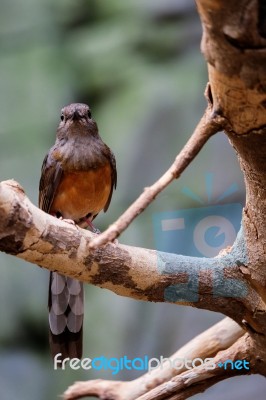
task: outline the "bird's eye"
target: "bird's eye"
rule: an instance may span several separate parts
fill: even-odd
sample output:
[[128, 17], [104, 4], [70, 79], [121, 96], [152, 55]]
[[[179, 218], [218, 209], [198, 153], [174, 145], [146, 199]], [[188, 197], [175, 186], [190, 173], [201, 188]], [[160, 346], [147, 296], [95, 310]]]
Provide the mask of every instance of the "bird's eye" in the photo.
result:
[[64, 119], [64, 115], [62, 113], [60, 117], [61, 121], [65, 120]]
[[92, 115], [90, 110], [88, 110], [87, 114], [89, 119], [91, 119], [91, 117]]

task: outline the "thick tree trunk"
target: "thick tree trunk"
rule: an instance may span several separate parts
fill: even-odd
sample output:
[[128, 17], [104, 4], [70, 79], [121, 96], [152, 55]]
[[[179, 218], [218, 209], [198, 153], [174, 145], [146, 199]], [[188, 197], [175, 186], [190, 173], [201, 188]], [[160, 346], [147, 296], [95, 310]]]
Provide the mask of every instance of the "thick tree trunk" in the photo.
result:
[[253, 318], [247, 323], [251, 326], [250, 334], [261, 349], [262, 353], [257, 355], [264, 360], [261, 371], [265, 374], [266, 366], [266, 241], [265, 219], [266, 207], [266, 64], [266, 13], [265, 0], [241, 0], [237, 1], [223, 0], [196, 0], [203, 28], [202, 49], [208, 64], [210, 87], [214, 113], [224, 117], [229, 122], [225, 129], [230, 141], [237, 153], [241, 168], [244, 174], [246, 189], [246, 204], [243, 214], [243, 224], [247, 249], [247, 265], [239, 267], [251, 286], [260, 295], [260, 301], [254, 302], [248, 306]]

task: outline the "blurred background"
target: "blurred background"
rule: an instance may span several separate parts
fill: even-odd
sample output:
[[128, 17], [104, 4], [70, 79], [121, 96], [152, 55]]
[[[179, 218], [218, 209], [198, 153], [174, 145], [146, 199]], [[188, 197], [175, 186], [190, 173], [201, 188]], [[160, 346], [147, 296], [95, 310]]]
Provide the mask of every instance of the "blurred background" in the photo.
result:
[[[154, 182], [168, 167], [191, 134], [206, 106], [203, 94], [207, 80], [206, 64], [200, 52], [201, 26], [193, 0], [77, 0], [38, 0], [1, 0], [0, 33], [0, 180], [13, 178], [21, 183], [31, 200], [37, 204], [41, 164], [46, 153], [54, 142], [61, 108], [68, 103], [84, 102], [89, 104], [103, 139], [116, 154], [118, 173], [118, 186], [107, 214], [97, 217], [96, 226], [102, 230], [118, 217], [140, 193], [144, 187]], [[73, 381], [97, 378], [113, 378], [110, 371], [54, 371], [48, 348], [47, 296], [48, 272], [10, 256], [0, 253], [0, 398], [6, 400], [33, 400], [56, 399]], [[84, 356], [92, 358], [97, 356], [134, 358], [146, 355], [152, 357], [169, 356], [189, 340], [222, 318], [219, 314], [168, 304], [149, 304], [120, 297], [110, 292], [86, 285], [86, 313], [84, 335]], [[222, 199], [219, 204], [244, 203], [244, 183], [235, 155], [224, 134], [220, 133], [210, 140], [198, 157], [178, 181], [173, 183], [130, 227], [118, 240], [122, 243], [155, 249], [158, 233], [152, 221], [161, 213], [212, 205], [232, 184], [235, 189]], [[265, 395], [265, 382], [262, 377], [237, 378], [218, 384], [196, 399], [264, 399]], [[114, 378], [130, 380], [140, 375], [135, 371], [122, 371]], [[206, 176], [212, 176], [212, 184], [206, 182]], [[197, 200], [197, 195], [203, 200], [200, 204]]]

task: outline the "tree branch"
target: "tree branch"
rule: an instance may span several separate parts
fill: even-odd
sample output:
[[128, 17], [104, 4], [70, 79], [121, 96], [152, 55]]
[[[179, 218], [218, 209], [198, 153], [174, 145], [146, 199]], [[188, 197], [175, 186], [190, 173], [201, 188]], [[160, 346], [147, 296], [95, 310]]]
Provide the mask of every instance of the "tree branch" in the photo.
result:
[[[96, 395], [101, 399], [111, 398], [115, 400], [125, 399], [129, 400], [133, 400], [174, 377], [186, 371], [185, 367], [179, 369], [173, 368], [169, 362], [166, 360], [162, 367], [155, 369], [132, 381], [126, 382], [98, 380], [94, 380], [85, 382], [77, 382], [66, 390], [64, 394], [64, 400], [73, 400], [88, 396]], [[229, 347], [239, 339], [245, 333], [238, 324], [229, 318], [225, 318], [189, 342], [170, 357], [171, 361], [179, 359], [188, 359], [192, 360], [198, 357], [202, 359], [213, 357], [220, 351]]]
[[96, 250], [91, 250], [89, 246], [91, 240], [95, 235], [85, 230], [55, 218], [45, 213], [33, 205], [25, 195], [22, 188], [12, 180], [0, 183], [0, 250], [14, 255], [48, 269], [110, 290], [120, 295], [146, 301], [167, 302], [182, 304], [224, 313], [241, 323], [246, 320], [255, 332], [258, 328], [253, 324], [252, 313], [259, 300], [258, 296], [254, 290], [247, 285], [244, 274], [240, 271], [247, 263], [244, 236], [241, 230], [231, 252], [220, 257], [207, 259], [203, 258], [189, 257], [130, 246], [110, 244]]
[[[206, 363], [185, 372], [173, 378], [168, 382], [161, 385], [146, 394], [137, 398], [136, 400], [182, 400], [204, 391], [218, 382], [229, 378], [238, 375], [250, 374], [250, 369], [249, 365], [252, 357], [250, 353], [250, 339], [247, 334], [242, 338], [238, 339], [230, 348], [220, 352], [209, 362]], [[233, 362], [244, 360], [248, 362], [248, 369], [244, 368], [243, 369], [231, 368], [231, 362], [225, 363], [229, 360]], [[225, 370], [224, 365], [228, 365]], [[214, 369], [210, 369], [215, 365]]]
[[177, 179], [186, 168], [194, 159], [210, 137], [219, 131], [223, 130], [226, 124], [226, 120], [222, 116], [217, 113], [214, 113], [212, 107], [212, 99], [209, 85], [207, 85], [205, 92], [208, 102], [208, 106], [203, 116], [192, 135], [171, 166], [152, 186], [145, 188], [143, 193], [139, 197], [109, 228], [91, 241], [90, 246], [91, 249], [95, 249], [107, 243], [115, 240], [130, 224], [140, 213], [144, 211], [155, 198], [162, 191], [175, 179]]

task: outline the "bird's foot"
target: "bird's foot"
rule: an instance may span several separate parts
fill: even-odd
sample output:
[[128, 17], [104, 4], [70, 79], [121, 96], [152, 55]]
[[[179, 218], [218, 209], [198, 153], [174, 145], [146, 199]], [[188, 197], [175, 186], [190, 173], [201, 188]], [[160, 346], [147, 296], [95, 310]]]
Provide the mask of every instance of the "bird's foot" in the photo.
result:
[[62, 217], [60, 217], [59, 220], [61, 220], [72, 225], [76, 225], [75, 221], [71, 219], [65, 219]]
[[75, 226], [77, 226], [76, 222], [74, 220], [70, 219], [64, 219], [62, 215], [58, 213], [53, 213], [55, 214], [51, 214], [55, 217], [60, 220]]

